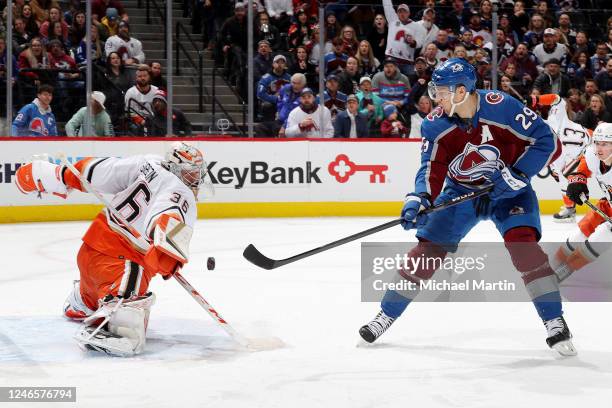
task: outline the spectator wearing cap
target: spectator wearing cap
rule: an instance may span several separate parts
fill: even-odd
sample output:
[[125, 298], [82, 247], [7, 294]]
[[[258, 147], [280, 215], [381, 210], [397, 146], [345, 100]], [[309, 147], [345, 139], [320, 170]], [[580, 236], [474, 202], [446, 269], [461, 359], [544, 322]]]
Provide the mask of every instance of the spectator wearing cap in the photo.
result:
[[508, 64], [513, 64], [516, 70], [515, 77], [521, 81], [524, 87], [530, 87], [535, 79], [538, 75], [538, 71], [536, 63], [531, 57], [529, 53], [527, 44], [523, 43], [519, 43], [514, 51], [512, 56], [504, 60], [500, 65], [501, 71], [505, 71]]
[[359, 102], [357, 97], [353, 93], [347, 97], [347, 109], [339, 113], [338, 114], [333, 122], [334, 132], [334, 138], [365, 138], [369, 137], [369, 129], [367, 116], [360, 113], [359, 108]]
[[388, 58], [384, 63], [383, 71], [376, 74], [373, 78], [372, 82], [373, 92], [377, 94], [387, 104], [393, 105], [400, 109], [401, 109], [409, 103], [411, 87], [408, 78], [400, 72], [394, 60]]
[[[155, 94], [151, 103], [152, 111], [152, 116], [147, 116], [145, 120], [146, 136], [159, 137], [168, 135], [167, 126], [167, 120], [168, 110], [167, 105], [166, 92], [159, 90]], [[172, 117], [172, 135], [181, 136], [190, 136], [192, 133], [191, 124], [182, 111], [177, 108], [173, 108], [171, 113]]]
[[439, 27], [435, 24], [436, 16], [436, 11], [432, 8], [426, 8], [423, 12], [422, 19], [416, 23], [423, 27], [421, 31], [423, 35], [420, 42], [422, 48], [435, 41], [438, 33], [440, 31]]
[[[503, 30], [498, 29], [496, 33], [497, 35], [497, 52], [498, 64], [502, 64], [503, 60], [512, 56], [514, 49], [506, 40], [506, 36]], [[492, 58], [493, 46], [493, 42], [488, 42], [483, 47], [489, 54]]]
[[105, 37], [107, 38], [118, 34], [119, 14], [117, 8], [110, 7], [106, 9], [106, 14], [101, 20], [99, 25], [104, 31]]
[[261, 40], [258, 42], [257, 53], [253, 59], [254, 75], [254, 82], [256, 83], [268, 72], [272, 69], [272, 64], [273, 60], [272, 51], [270, 44], [267, 40]]
[[284, 135], [284, 127], [291, 111], [299, 105], [301, 92], [306, 86], [306, 79], [304, 74], [296, 73], [291, 76], [290, 83], [283, 86], [280, 90], [276, 105], [276, 119], [255, 124], [255, 137], [275, 137], [279, 135]]
[[354, 94], [359, 90], [359, 80], [361, 76], [359, 70], [358, 60], [353, 57], [349, 57], [347, 60], [346, 66], [344, 70], [338, 74], [339, 84], [339, 90], [343, 93], [347, 95]]
[[281, 88], [286, 84], [290, 83], [291, 79], [290, 75], [287, 73], [286, 62], [286, 58], [280, 54], [273, 58], [272, 69], [258, 81], [256, 95], [260, 104], [260, 112], [262, 115], [264, 121], [272, 121], [276, 112], [276, 107]]
[[381, 133], [382, 137], [387, 138], [402, 138], [407, 137], [408, 133], [408, 129], [406, 127], [398, 118], [398, 111], [396, 107], [392, 105], [385, 105], [383, 111], [385, 119], [381, 122]]
[[539, 44], [534, 48], [533, 53], [538, 62], [539, 66], [543, 66], [547, 61], [554, 58], [560, 62], [564, 67], [566, 64], [566, 60], [569, 50], [564, 44], [558, 43], [557, 38], [557, 31], [553, 28], [547, 28], [544, 32], [544, 39], [542, 44]]
[[110, 117], [106, 111], [105, 103], [106, 97], [101, 91], [94, 91], [91, 95], [90, 105], [91, 113], [91, 123], [93, 134], [85, 134], [85, 125], [87, 113], [87, 108], [83, 107], [78, 110], [66, 124], [65, 129], [67, 136], [94, 136], [109, 137], [114, 136], [113, 126]]
[[[323, 105], [331, 111], [332, 119], [334, 119], [339, 112], [345, 110], [346, 108], [347, 95], [339, 90], [339, 79], [337, 75], [331, 73], [326, 79], [326, 88], [324, 91]], [[320, 94], [317, 97], [317, 102], [320, 103]]]
[[332, 123], [332, 118], [329, 109], [323, 105], [317, 103], [312, 89], [308, 88], [304, 88], [301, 93], [299, 106], [292, 110], [288, 117], [284, 132], [286, 137], [291, 138], [299, 137], [312, 138], [320, 138], [318, 137], [330, 138], [334, 137], [334, 127]]
[[145, 55], [142, 48], [142, 43], [137, 39], [130, 36], [130, 30], [129, 25], [125, 20], [118, 23], [118, 34], [108, 38], [105, 44], [105, 52], [107, 57], [112, 52], [118, 52], [125, 65], [132, 65], [143, 64], [145, 61]]
[[[372, 91], [372, 82], [371, 78], [365, 76], [360, 79], [360, 90], [356, 95], [358, 99], [360, 113], [367, 118], [369, 127], [371, 133], [378, 133], [380, 129], [380, 124], [383, 119], [383, 108], [384, 100], [382, 99]], [[375, 132], [371, 131], [375, 130]]]
[[121, 16], [121, 20], [125, 21], [129, 21], [129, 17], [122, 3], [118, 0], [93, 0], [91, 8], [92, 12], [93, 22], [99, 24], [104, 17], [104, 16], [108, 16], [107, 12], [108, 8], [113, 8], [117, 11], [119, 16]]
[[267, 12], [263, 11], [258, 13], [257, 22], [255, 26], [254, 41], [259, 43], [262, 39], [268, 41], [273, 52], [278, 52], [281, 48], [281, 42], [280, 33], [277, 27], [276, 27], [270, 23], [270, 18]]
[[401, 72], [405, 74], [411, 73], [414, 68], [415, 50], [422, 47], [421, 41], [425, 36], [424, 27], [416, 22], [410, 19], [410, 9], [408, 5], [401, 3], [395, 12], [391, 0], [383, 0], [383, 4], [385, 15], [389, 25], [387, 41], [387, 47], [385, 53], [387, 57], [395, 58]]
[[226, 20], [220, 30], [220, 41], [224, 58], [224, 77], [239, 84], [242, 79], [245, 75], [246, 65], [246, 55], [248, 43], [248, 31], [245, 5], [241, 2], [236, 2], [234, 6], [234, 15]]
[[555, 58], [551, 58], [544, 64], [544, 72], [538, 76], [534, 82], [533, 87], [540, 95], [547, 94], [556, 94], [562, 97], [567, 97], [568, 92], [571, 87], [571, 85], [569, 77], [560, 71], [561, 65], [560, 61]]
[[333, 50], [324, 56], [324, 64], [326, 76], [327, 75], [338, 72], [346, 67], [346, 62], [350, 56], [344, 53], [344, 44], [342, 38], [335, 38], [332, 42]]

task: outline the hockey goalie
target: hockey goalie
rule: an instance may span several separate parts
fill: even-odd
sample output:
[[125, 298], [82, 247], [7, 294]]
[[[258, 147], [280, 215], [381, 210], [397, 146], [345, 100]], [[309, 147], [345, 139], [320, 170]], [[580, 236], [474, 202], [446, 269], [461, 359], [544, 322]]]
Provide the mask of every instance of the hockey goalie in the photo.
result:
[[[154, 155], [141, 155], [122, 158], [86, 158], [77, 162], [75, 167], [97, 192], [113, 195], [111, 204], [130, 226], [123, 225], [107, 208], [98, 214], [83, 237], [83, 242], [77, 256], [80, 280], [76, 280], [64, 306], [64, 315], [69, 319], [83, 322], [75, 337], [82, 349], [99, 351], [118, 356], [131, 356], [142, 352], [145, 346], [145, 337], [150, 310], [155, 300], [154, 294], [148, 291], [149, 282], [157, 273], [167, 280], [188, 261], [188, 248], [197, 214], [196, 203], [197, 195], [206, 173], [206, 165], [201, 151], [182, 142], [172, 146], [164, 158]], [[72, 189], [86, 191], [79, 178], [68, 167], [41, 160], [35, 160], [18, 168], [15, 184], [24, 194], [54, 194], [65, 198]]]

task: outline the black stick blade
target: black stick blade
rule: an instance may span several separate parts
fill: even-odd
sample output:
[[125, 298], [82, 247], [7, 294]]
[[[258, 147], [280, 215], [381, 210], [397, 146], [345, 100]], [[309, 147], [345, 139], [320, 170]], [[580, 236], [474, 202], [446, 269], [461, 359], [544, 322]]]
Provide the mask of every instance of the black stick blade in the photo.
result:
[[255, 265], [259, 267], [264, 269], [269, 270], [273, 269], [277, 267], [276, 261], [267, 257], [260, 252], [253, 244], [249, 244], [245, 249], [243, 253], [243, 257]]

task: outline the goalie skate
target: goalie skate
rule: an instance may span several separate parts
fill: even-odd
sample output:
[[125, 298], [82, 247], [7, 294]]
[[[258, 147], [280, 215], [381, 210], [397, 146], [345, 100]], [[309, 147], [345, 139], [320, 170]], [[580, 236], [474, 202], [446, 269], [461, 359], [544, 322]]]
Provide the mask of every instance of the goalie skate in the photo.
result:
[[562, 316], [549, 320], [543, 321], [548, 333], [548, 337], [546, 341], [549, 347], [555, 350], [560, 354], [564, 356], [573, 356], [577, 355], [577, 352], [573, 345], [571, 340], [572, 336], [570, 331], [563, 317]]
[[90, 335], [96, 330], [96, 326], [85, 326], [75, 335], [75, 339], [79, 345], [84, 350], [89, 350], [106, 353], [113, 356], [126, 357], [134, 356], [134, 345], [130, 339], [114, 334], [103, 328], [101, 329], [93, 336]]
[[395, 319], [388, 316], [381, 310], [372, 321], [365, 325], [360, 328], [359, 333], [362, 339], [368, 343], [372, 343], [378, 339], [393, 323]]

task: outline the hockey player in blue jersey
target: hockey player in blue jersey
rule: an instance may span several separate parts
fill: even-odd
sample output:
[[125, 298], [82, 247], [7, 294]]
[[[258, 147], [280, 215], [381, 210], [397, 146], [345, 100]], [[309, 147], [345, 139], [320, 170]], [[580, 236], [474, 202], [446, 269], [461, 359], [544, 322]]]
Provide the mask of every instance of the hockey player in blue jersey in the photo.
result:
[[35, 137], [46, 136], [58, 136], [55, 117], [51, 110], [50, 106], [53, 96], [53, 86], [42, 84], [37, 91], [37, 97], [33, 102], [22, 107], [15, 118], [12, 125], [12, 136], [31, 136]]
[[[420, 168], [416, 174], [415, 191], [407, 195], [401, 214], [405, 230], [416, 228], [419, 244], [408, 253], [410, 257], [443, 260], [448, 252], [455, 252], [458, 244], [479, 221], [488, 219], [494, 222], [503, 239], [514, 266], [519, 271], [535, 307], [547, 330], [547, 344], [563, 355], [576, 355], [570, 332], [564, 319], [557, 278], [548, 262], [548, 257], [538, 244], [541, 234], [540, 218], [537, 198], [530, 184], [530, 179], [559, 155], [561, 147], [556, 135], [544, 121], [530, 109], [503, 92], [475, 90], [476, 76], [474, 68], [463, 59], [455, 58], [446, 61], [434, 71], [429, 87], [430, 96], [438, 105], [423, 122], [421, 129], [423, 140]], [[387, 291], [381, 303], [381, 310], [371, 322], [361, 328], [359, 332], [364, 340], [371, 343], [384, 333], [418, 294], [418, 290]], [[493, 188], [485, 199], [465, 202], [431, 214], [422, 214], [423, 210], [468, 192], [488, 187]], [[418, 289], [420, 281], [430, 279], [434, 273], [437, 262], [428, 262], [408, 271], [400, 269], [398, 277], [415, 283]]]

